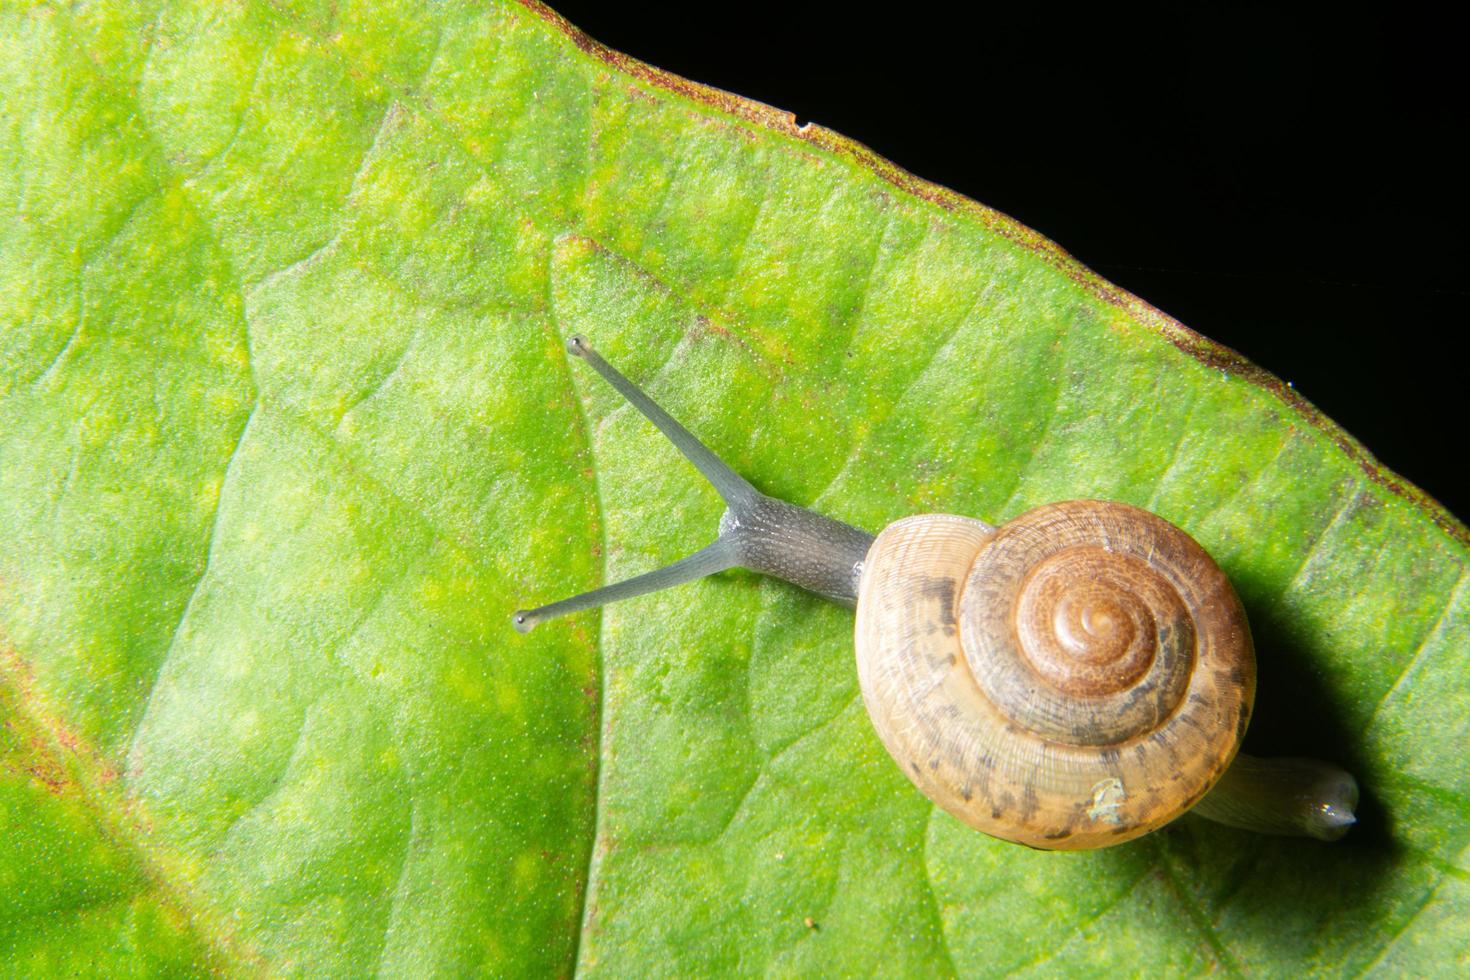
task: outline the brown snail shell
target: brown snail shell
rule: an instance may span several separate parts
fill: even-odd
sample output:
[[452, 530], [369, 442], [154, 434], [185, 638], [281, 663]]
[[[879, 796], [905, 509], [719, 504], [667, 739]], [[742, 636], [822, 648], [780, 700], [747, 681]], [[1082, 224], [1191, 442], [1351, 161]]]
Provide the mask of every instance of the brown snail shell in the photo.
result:
[[987, 834], [1045, 849], [1085, 849], [1119, 843], [1151, 831], [1180, 815], [1208, 792], [1233, 760], [1248, 723], [1255, 687], [1254, 654], [1244, 611], [1225, 574], [1191, 537], [1160, 517], [1126, 504], [1081, 500], [1042, 506], [998, 528], [951, 515], [920, 515], [895, 522], [880, 533], [864, 561], [857, 606], [856, 653], [860, 685], [870, 717], [890, 754], [921, 791], [953, 815]]

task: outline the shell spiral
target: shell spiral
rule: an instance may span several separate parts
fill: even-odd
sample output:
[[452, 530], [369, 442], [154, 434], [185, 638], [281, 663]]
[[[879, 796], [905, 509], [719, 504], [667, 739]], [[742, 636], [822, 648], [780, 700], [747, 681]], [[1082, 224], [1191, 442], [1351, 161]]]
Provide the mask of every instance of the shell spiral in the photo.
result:
[[1188, 809], [1210, 789], [1232, 760], [1248, 723], [1255, 683], [1254, 657], [1244, 612], [1224, 573], [1191, 537], [1160, 517], [1127, 505], [1096, 501], [1071, 501], [1037, 508], [998, 528], [950, 515], [923, 515], [898, 521], [880, 534], [867, 555], [860, 586], [856, 635], [859, 678], [868, 711], [886, 747], [914, 783], [935, 802], [987, 834], [1043, 848], [1078, 849], [1116, 844], [1155, 829]]

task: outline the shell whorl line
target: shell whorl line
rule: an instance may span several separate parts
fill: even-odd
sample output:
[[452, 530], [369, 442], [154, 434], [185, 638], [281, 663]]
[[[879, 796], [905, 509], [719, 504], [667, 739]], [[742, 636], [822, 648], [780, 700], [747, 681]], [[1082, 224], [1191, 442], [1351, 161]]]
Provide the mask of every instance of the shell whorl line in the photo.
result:
[[[960, 606], [961, 646], [985, 695], [1031, 732], [1062, 743], [1100, 746], [1120, 744], [1157, 730], [1179, 706], [1198, 667], [1221, 664], [1239, 676], [1219, 678], [1209, 692], [1194, 690], [1197, 699], [1218, 694], [1218, 689], [1243, 686], [1245, 714], [1253, 692], [1253, 664], [1245, 618], [1225, 577], [1191, 539], [1158, 517], [1126, 505], [1087, 501], [1073, 501], [1036, 509], [1003, 526], [978, 553], [968, 573]], [[1244, 714], [1230, 707], [1232, 724]], [[1214, 717], [1196, 721], [1217, 725]]]

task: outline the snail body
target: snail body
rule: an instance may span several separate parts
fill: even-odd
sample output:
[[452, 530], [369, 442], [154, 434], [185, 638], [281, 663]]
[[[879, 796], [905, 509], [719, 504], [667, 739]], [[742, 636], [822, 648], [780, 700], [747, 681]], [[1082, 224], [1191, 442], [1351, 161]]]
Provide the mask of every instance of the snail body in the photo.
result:
[[661, 430], [719, 491], [728, 505], [715, 542], [668, 567], [512, 616], [523, 633], [547, 619], [687, 582], [735, 566], [773, 575], [856, 609], [855, 654], [864, 703], [881, 741], [911, 781], [936, 804], [986, 834], [1038, 848], [1085, 849], [1121, 843], [1162, 826], [1193, 807], [1215, 820], [1248, 829], [1336, 839], [1353, 823], [1358, 788], [1348, 773], [1322, 762], [1238, 757], [1255, 695], [1255, 660], [1245, 613], [1224, 572], [1188, 534], [1156, 515], [1124, 503], [1083, 500], [1044, 505], [997, 527], [971, 518], [933, 513], [900, 519], [875, 537], [840, 521], [759, 493], [578, 337], [572, 337], [567, 350], [584, 359]]

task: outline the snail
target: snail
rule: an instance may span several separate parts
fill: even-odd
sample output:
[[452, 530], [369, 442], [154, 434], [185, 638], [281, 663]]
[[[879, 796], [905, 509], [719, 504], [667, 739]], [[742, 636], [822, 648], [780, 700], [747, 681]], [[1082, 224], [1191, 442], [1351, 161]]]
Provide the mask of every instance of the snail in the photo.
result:
[[1358, 789], [1350, 773], [1315, 759], [1258, 759], [1237, 752], [1249, 721], [1255, 688], [1254, 652], [1245, 613], [1225, 573], [1187, 533], [1152, 513], [1121, 503], [1083, 499], [1040, 506], [998, 527], [960, 515], [917, 515], [898, 520], [876, 535], [758, 491], [600, 356], [582, 336], [566, 343], [663, 433], [717, 490], [727, 505], [714, 543], [660, 570], [512, 615], [521, 633], [553, 618], [692, 581], [736, 566], [774, 576], [856, 610], [855, 645], [859, 684], [871, 720], [887, 750], [918, 789], [941, 807], [985, 834], [1042, 849], [1087, 849], [1117, 844], [1157, 829], [1188, 811], [1243, 829], [1336, 840], [1354, 823]]

